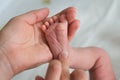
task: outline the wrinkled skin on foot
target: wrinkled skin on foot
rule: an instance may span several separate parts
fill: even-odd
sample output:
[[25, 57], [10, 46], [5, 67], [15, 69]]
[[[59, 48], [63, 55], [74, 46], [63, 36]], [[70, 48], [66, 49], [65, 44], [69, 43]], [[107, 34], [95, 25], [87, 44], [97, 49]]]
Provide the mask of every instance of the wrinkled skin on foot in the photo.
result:
[[[55, 59], [56, 58], [57, 58], [60, 53], [64, 52], [68, 52], [68, 46], [69, 48], [68, 43], [68, 39], [67, 35], [68, 31], [68, 21], [66, 19], [65, 15], [63, 15], [58, 18], [53, 18], [53, 21], [51, 20], [48, 21], [48, 23], [45, 23], [47, 24], [43, 26], [43, 31], [45, 32], [45, 36], [48, 43], [51, 51]], [[49, 26], [48, 24], [49, 22]]]

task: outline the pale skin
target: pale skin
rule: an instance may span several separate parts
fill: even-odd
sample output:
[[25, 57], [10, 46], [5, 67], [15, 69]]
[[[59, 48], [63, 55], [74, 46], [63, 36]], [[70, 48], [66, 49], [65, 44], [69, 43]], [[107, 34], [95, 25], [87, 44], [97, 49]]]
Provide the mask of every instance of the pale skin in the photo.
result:
[[[35, 28], [35, 31], [33, 29], [36, 27], [38, 27], [42, 24], [37, 22], [42, 20], [47, 17], [48, 13], [48, 9], [40, 9], [42, 10], [37, 10], [29, 12], [25, 14], [18, 16], [14, 18], [4, 27], [0, 33], [0, 79], [3, 80], [9, 80], [15, 75], [20, 72], [33, 67], [37, 67], [36, 66], [44, 63], [47, 62], [52, 59], [52, 55], [51, 53], [49, 54], [50, 51], [49, 50], [45, 40], [41, 31], [38, 33]], [[70, 41], [78, 27], [79, 23], [79, 21], [75, 19], [75, 8], [71, 7], [64, 10], [55, 16], [58, 16], [62, 14], [68, 15], [69, 27], [68, 31], [69, 31], [68, 37]], [[30, 39], [33, 38], [33, 37], [37, 38], [34, 40], [40, 39], [38, 46], [33, 43], [37, 42], [32, 39], [32, 40]], [[78, 74], [82, 73], [78, 70], [77, 70], [73, 72], [75, 73], [70, 74], [73, 75], [71, 76], [78, 78], [74, 75], [77, 73]], [[59, 76], [61, 74], [55, 75], [54, 74], [56, 73], [50, 73], [54, 76], [47, 80], [54, 79], [56, 79], [55, 76]], [[38, 37], [34, 35], [32, 38], [32, 35], [30, 34], [34, 33], [34, 32], [40, 35], [39, 39]], [[57, 63], [58, 64], [61, 63], [57, 61], [58, 62], [54, 62], [54, 66], [49, 68], [49, 70], [55, 67]], [[38, 48], [40, 52], [39, 54], [35, 54], [36, 52], [35, 48]], [[58, 72], [59, 74], [60, 70], [58, 68], [56, 72]], [[25, 39], [28, 38], [28, 41]], [[34, 59], [34, 60], [32, 59], [33, 57]], [[69, 76], [65, 77], [68, 78], [68, 77]], [[57, 78], [57, 79], [61, 80], [58, 78]], [[67, 14], [70, 13], [69, 15]], [[52, 61], [51, 64], [53, 63]], [[43, 49], [44, 47], [44, 51]], [[30, 53], [28, 52], [32, 52]], [[60, 66], [59, 64], [58, 66]], [[32, 27], [34, 28], [31, 28]], [[24, 30], [26, 31], [23, 31]], [[33, 55], [32, 53], [33, 52]]]
[[[99, 48], [94, 47], [82, 48], [71, 48], [69, 45], [69, 41], [67, 37], [68, 30], [67, 29], [68, 25], [67, 18], [66, 20], [65, 15], [61, 15], [63, 16], [60, 16], [56, 18], [55, 17], [57, 16], [54, 16], [54, 17], [47, 20], [42, 27], [42, 29], [45, 34], [46, 39], [48, 43], [52, 53], [53, 53], [55, 59], [56, 58], [57, 58], [60, 53], [61, 55], [61, 51], [62, 52], [68, 51], [69, 55], [69, 61], [70, 66], [73, 66], [71, 67], [76, 68], [84, 70], [89, 70], [90, 74], [90, 79], [93, 80], [115, 80], [114, 72], [113, 71], [111, 62], [109, 57], [105, 51]], [[65, 52], [64, 55], [66, 55]]]
[[[0, 76], [1, 80], [9, 80], [15, 75], [20, 72], [24, 71], [24, 70], [32, 68], [52, 60], [53, 56], [47, 44], [43, 34], [40, 28], [40, 26], [43, 24], [40, 22], [43, 22], [49, 13], [49, 10], [46, 8], [38, 10], [36, 10], [32, 11], [16, 17], [10, 20], [6, 26], [0, 31]], [[68, 35], [67, 35], [69, 42], [73, 37], [73, 36], [79, 25], [79, 21], [75, 19], [75, 8], [71, 7], [64, 10], [55, 16], [59, 16], [64, 14], [66, 17], [69, 25], [68, 28]], [[79, 65], [74, 65], [76, 64], [76, 60], [73, 58], [72, 57], [72, 53], [70, 53], [70, 66], [74, 68], [75, 68], [88, 69], [83, 67], [81, 67], [80, 64], [84, 62], [79, 63]], [[83, 49], [80, 51], [87, 53], [88, 51], [92, 52], [92, 50], [94, 51], [98, 52], [100, 51], [95, 49], [97, 48], [91, 48], [93, 49], [91, 50], [88, 49], [87, 51]], [[77, 50], [72, 50], [72, 52], [79, 50], [78, 51], [81, 49], [75, 49]], [[77, 56], [76, 58], [78, 58]]]
[[[46, 63], [53, 59], [52, 53], [51, 52], [47, 44], [44, 36], [43, 33], [40, 28], [42, 24], [42, 23], [47, 17], [49, 13], [49, 10], [46, 8], [42, 8], [44, 9], [36, 10], [32, 11], [21, 15], [13, 18], [10, 20], [0, 32], [0, 76], [1, 80], [10, 80], [12, 77], [20, 72], [24, 71], [24, 70], [32, 68], [40, 65], [44, 63]], [[57, 14], [56, 16], [58, 16], [63, 15], [61, 14], [67, 15], [68, 22], [69, 26], [68, 32], [69, 32], [68, 36], [69, 40], [70, 41], [73, 36], [79, 25], [79, 21], [76, 19], [75, 18], [75, 8], [71, 7], [70, 7]], [[74, 30], [73, 27], [76, 27]], [[68, 14], [69, 13], [71, 14]]]
[[78, 70], [74, 70], [70, 75], [68, 68], [69, 70], [69, 65], [67, 64], [65, 59], [63, 60], [62, 58], [62, 61], [58, 60], [52, 60], [49, 65], [48, 68], [45, 78], [41, 77], [42, 76], [38, 76], [34, 79], [37, 80], [87, 80], [86, 76], [84, 71]]
[[[60, 23], [59, 20], [58, 22], [56, 16], [49, 20], [48, 18], [49, 22], [50, 21], [49, 25], [46, 21], [45, 24], [46, 25], [42, 25], [42, 29], [44, 32], [48, 41], [49, 40], [53, 39], [53, 37], [58, 39], [57, 40], [59, 40], [59, 43], [56, 41], [54, 40], [52, 41], [55, 41], [55, 42], [47, 43], [52, 45], [49, 47], [54, 47], [52, 48], [56, 47], [54, 46], [59, 47], [55, 45], [58, 44], [60, 45], [59, 46], [63, 49], [53, 49], [54, 51], [51, 50], [52, 53], [55, 53], [59, 51], [59, 50], [63, 50], [59, 52], [61, 53], [56, 55], [58, 55], [57, 57], [53, 56], [55, 57], [53, 58], [58, 58], [59, 60], [60, 61], [56, 60], [51, 61], [50, 65], [49, 65], [47, 73], [45, 79], [41, 77], [37, 76], [36, 79], [37, 80], [87, 80], [85, 72], [80, 70], [74, 70], [70, 75], [69, 70], [69, 50], [66, 48], [68, 48], [66, 44], [68, 42], [65, 42], [65, 45], [63, 41], [67, 41], [68, 39], [67, 35], [67, 31], [65, 31], [69, 28], [65, 26], [69, 25], [68, 24], [67, 20], [63, 17], [65, 16], [63, 14], [60, 19]], [[57, 37], [58, 36], [59, 36], [59, 38]], [[53, 19], [55, 20], [52, 20]], [[57, 36], [56, 35], [57, 34]]]

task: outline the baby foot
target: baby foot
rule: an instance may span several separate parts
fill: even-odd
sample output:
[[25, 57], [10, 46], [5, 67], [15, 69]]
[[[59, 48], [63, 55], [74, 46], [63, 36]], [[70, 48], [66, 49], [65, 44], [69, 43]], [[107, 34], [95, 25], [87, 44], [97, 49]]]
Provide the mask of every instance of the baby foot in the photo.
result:
[[68, 51], [68, 39], [67, 35], [68, 31], [67, 33], [68, 29], [68, 23], [64, 15], [60, 16], [59, 18], [56, 16], [55, 16], [51, 18], [47, 20], [49, 21], [46, 21], [42, 27], [42, 29], [45, 34], [45, 36], [51, 51], [53, 53], [53, 57], [56, 58], [58, 57], [59, 53], [61, 53], [65, 51]]

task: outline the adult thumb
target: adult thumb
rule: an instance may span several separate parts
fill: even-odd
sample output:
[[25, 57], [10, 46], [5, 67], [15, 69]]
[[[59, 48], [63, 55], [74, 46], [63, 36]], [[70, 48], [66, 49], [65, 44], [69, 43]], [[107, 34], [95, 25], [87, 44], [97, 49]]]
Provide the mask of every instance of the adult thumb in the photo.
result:
[[47, 8], [41, 8], [43, 9], [34, 10], [26, 13], [16, 17], [18, 17], [18, 18], [28, 23], [29, 24], [34, 24], [45, 19], [48, 15], [49, 13], [49, 9]]

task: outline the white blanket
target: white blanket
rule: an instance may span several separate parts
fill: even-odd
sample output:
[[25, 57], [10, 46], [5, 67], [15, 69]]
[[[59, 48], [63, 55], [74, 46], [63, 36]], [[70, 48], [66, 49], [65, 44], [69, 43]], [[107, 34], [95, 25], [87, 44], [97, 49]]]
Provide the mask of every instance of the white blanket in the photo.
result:
[[[76, 18], [80, 19], [81, 23], [81, 25], [74, 38], [71, 44], [72, 46], [76, 47], [80, 47], [95, 46], [100, 47], [106, 50], [110, 56], [113, 63], [113, 67], [115, 72], [116, 78], [116, 80], [120, 80], [120, 62], [119, 64], [120, 58], [120, 33], [119, 35], [120, 30], [119, 25], [120, 27], [120, 0], [51, 0], [51, 3], [49, 4], [42, 4], [42, 0], [2, 0], [0, 2], [0, 26], [2, 26], [13, 16], [21, 14], [30, 10], [36, 9], [44, 7], [49, 7], [50, 11], [51, 11], [50, 16], [67, 7], [72, 6], [76, 7], [77, 9], [77, 16]], [[34, 80], [35, 75], [40, 75], [44, 76], [45, 75], [46, 67], [48, 66], [44, 65], [34, 69], [21, 73], [12, 80]]]

